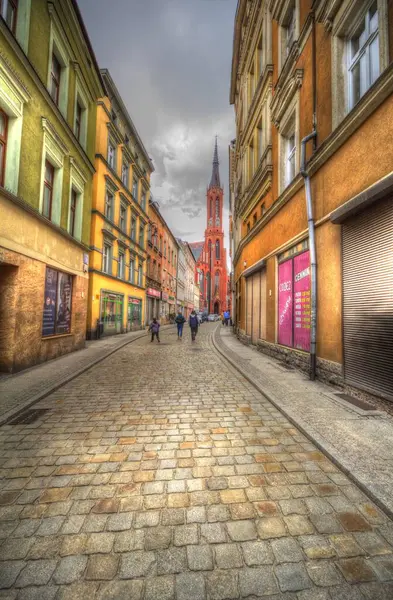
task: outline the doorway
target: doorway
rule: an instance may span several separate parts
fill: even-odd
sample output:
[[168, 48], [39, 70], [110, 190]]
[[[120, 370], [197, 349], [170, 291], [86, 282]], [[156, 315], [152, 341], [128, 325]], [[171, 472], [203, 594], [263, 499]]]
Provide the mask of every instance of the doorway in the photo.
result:
[[220, 314], [219, 307], [219, 302], [215, 302], [214, 305], [214, 314]]

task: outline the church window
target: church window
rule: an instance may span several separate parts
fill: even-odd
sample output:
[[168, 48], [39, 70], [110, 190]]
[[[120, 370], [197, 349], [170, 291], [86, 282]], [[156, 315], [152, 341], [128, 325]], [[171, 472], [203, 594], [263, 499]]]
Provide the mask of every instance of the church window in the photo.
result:
[[220, 259], [220, 241], [218, 240], [216, 240], [215, 246], [216, 258], [217, 260]]
[[210, 199], [210, 217], [213, 217], [213, 199]]
[[220, 275], [218, 271], [216, 271], [215, 276], [215, 293], [218, 293], [219, 291], [219, 283]]
[[216, 217], [219, 217], [220, 216], [219, 209], [219, 199], [217, 196], [216, 201]]

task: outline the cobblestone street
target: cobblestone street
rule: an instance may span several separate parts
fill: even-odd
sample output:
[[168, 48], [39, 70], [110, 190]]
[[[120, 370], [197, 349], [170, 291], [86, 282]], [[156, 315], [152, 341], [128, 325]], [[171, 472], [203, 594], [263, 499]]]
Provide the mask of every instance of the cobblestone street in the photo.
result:
[[47, 410], [33, 423], [0, 427], [1, 484], [0, 501], [0, 598], [24, 600], [32, 599], [223, 600], [241, 598], [316, 600], [392, 599], [393, 595], [393, 523], [263, 396], [216, 352], [210, 339], [216, 324], [202, 324], [196, 343], [192, 345], [188, 326], [180, 343], [171, 329], [162, 331], [161, 344], [142, 338], [126, 346], [32, 407]]

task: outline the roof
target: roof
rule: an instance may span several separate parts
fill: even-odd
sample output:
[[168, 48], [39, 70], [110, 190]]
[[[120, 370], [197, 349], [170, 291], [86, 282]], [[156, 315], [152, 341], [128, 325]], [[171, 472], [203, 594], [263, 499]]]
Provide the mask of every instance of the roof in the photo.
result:
[[221, 186], [220, 182], [219, 169], [218, 150], [217, 143], [217, 137], [216, 135], [213, 161], [212, 174], [209, 186], [209, 189], [215, 187], [216, 187], [220, 188]]

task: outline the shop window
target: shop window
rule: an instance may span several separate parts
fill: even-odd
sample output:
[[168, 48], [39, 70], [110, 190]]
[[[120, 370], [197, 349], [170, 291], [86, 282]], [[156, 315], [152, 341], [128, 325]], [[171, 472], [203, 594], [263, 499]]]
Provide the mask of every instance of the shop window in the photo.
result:
[[42, 214], [51, 221], [52, 213], [53, 196], [54, 180], [54, 172], [55, 170], [52, 164], [47, 160], [45, 162], [44, 189], [43, 187], [43, 205]]
[[129, 167], [128, 163], [124, 162], [123, 162], [122, 166], [121, 179], [122, 182], [125, 187], [128, 188], [129, 178]]
[[103, 250], [103, 260], [102, 269], [104, 273], [111, 274], [112, 272], [112, 247], [109, 243], [104, 243]]
[[379, 43], [378, 7], [377, 2], [373, 2], [363, 17], [360, 23], [347, 42], [349, 85], [349, 108], [351, 109], [359, 100], [371, 86], [380, 74]]
[[114, 141], [110, 138], [109, 138], [108, 142], [107, 157], [107, 161], [110, 167], [114, 170], [116, 169], [116, 145]]
[[6, 159], [7, 139], [8, 123], [8, 117], [4, 111], [0, 110], [0, 185], [3, 187], [4, 183], [5, 163]]
[[125, 267], [125, 256], [123, 252], [119, 252], [118, 259], [118, 278], [123, 279], [124, 279]]
[[310, 351], [310, 327], [311, 323], [310, 310], [310, 264], [309, 251], [307, 250], [279, 264], [278, 271], [278, 343], [287, 346], [306, 351]]
[[108, 190], [106, 190], [105, 203], [105, 217], [110, 220], [113, 221], [114, 201], [114, 195]]
[[46, 267], [44, 299], [43, 314], [42, 336], [45, 337], [54, 335], [69, 334], [71, 331], [72, 290], [72, 276], [68, 274]]
[[124, 204], [120, 204], [120, 214], [119, 223], [120, 229], [124, 232], [126, 231], [127, 211], [127, 209], [125, 205]]
[[135, 261], [132, 257], [130, 260], [129, 271], [129, 281], [133, 284], [134, 284], [135, 276]]
[[10, 30], [15, 34], [16, 28], [17, 18], [18, 0], [0, 0], [0, 13], [3, 18], [7, 24]]

